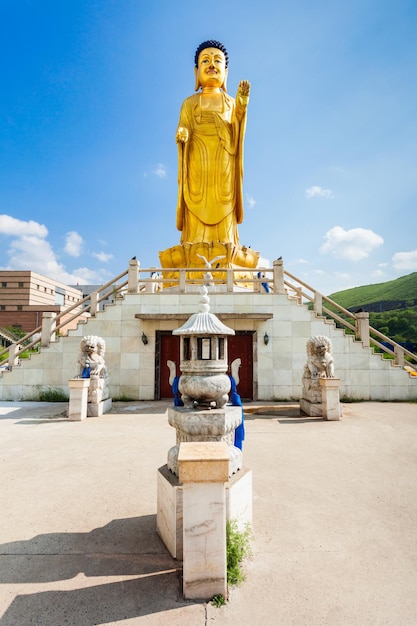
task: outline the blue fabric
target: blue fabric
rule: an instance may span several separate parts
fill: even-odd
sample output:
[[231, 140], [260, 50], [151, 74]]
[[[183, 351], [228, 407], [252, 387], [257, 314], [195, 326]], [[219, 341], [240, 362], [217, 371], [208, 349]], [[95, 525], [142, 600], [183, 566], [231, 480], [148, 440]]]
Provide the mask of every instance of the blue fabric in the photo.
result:
[[241, 450], [245, 438], [244, 417], [244, 412], [241, 397], [237, 392], [237, 388], [236, 383], [233, 377], [230, 374], [229, 376], [231, 383], [231, 390], [230, 401], [233, 406], [238, 406], [242, 407], [242, 421], [240, 425], [235, 429], [234, 440], [234, 445]]
[[174, 395], [174, 406], [184, 406], [184, 404], [180, 396], [179, 391], [179, 376], [175, 376], [172, 386], [172, 390]]
[[[270, 291], [269, 284], [266, 282], [262, 282], [261, 284], [263, 288], [264, 288], [266, 293], [270, 293]], [[257, 277], [260, 278], [261, 278], [261, 272], [258, 272]]]
[[88, 362], [86, 362], [86, 364], [82, 371], [81, 377], [84, 378], [90, 378], [91, 371], [90, 366]]

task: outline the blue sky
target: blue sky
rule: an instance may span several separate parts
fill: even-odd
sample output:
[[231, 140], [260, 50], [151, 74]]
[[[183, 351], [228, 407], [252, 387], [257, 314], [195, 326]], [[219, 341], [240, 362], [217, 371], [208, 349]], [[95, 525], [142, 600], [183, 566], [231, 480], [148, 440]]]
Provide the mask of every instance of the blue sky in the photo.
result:
[[283, 255], [285, 268], [325, 294], [361, 284], [382, 282], [417, 270], [417, 3], [413, 0], [243, 0], [212, 4], [183, 0], [0, 0], [1, 15], [0, 40], [1, 65], [0, 136], [0, 269], [31, 269], [67, 283], [103, 283], [127, 268], [129, 258], [136, 255], [143, 267], [159, 265], [158, 251], [180, 243], [175, 224], [177, 181], [176, 129], [181, 103], [194, 90], [193, 57], [199, 42], [212, 38], [223, 41], [230, 55], [228, 91], [233, 96], [241, 78], [252, 83], [245, 147], [245, 219], [239, 230], [240, 242], [257, 250], [270, 262]]

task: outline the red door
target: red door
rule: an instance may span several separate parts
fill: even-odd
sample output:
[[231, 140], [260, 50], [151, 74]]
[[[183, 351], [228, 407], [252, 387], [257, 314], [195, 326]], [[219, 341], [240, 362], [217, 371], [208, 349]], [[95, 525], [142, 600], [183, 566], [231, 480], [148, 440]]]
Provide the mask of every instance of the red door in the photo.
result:
[[[173, 398], [173, 393], [169, 381], [170, 372], [167, 366], [167, 360], [173, 360], [176, 364], [176, 373], [180, 376], [180, 341], [178, 336], [173, 336], [170, 331], [161, 331], [157, 333], [156, 360], [156, 375], [157, 385], [155, 395], [156, 399], [169, 399]], [[242, 399], [248, 400], [253, 399], [253, 332], [237, 331], [235, 336], [228, 336], [228, 354], [229, 372], [230, 370], [230, 364], [235, 358], [240, 358], [242, 362], [239, 372], [240, 381], [237, 390]]]
[[[169, 381], [170, 372], [167, 366], [167, 359], [176, 362], [176, 371], [177, 375], [180, 375], [179, 363], [180, 363], [180, 342], [179, 337], [171, 334], [170, 331], [161, 331], [157, 336], [157, 344], [159, 342], [159, 349], [156, 350], [157, 358], [157, 372], [159, 368], [159, 376], [156, 377], [159, 382], [159, 389], [156, 390], [156, 398], [163, 399], [173, 398], [172, 390]], [[158, 355], [159, 357], [159, 364], [158, 361]]]
[[236, 335], [228, 337], [228, 362], [230, 371], [230, 363], [237, 358], [241, 358], [241, 366], [239, 369], [239, 375], [240, 381], [237, 390], [242, 399], [249, 400], [253, 399], [253, 332], [236, 331]]

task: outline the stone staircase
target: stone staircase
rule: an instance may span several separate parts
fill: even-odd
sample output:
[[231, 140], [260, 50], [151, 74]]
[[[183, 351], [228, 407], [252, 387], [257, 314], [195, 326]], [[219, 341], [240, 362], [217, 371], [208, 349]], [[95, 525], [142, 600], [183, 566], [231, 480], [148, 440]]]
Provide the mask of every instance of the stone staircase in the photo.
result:
[[[326, 335], [332, 342], [336, 376], [341, 380], [341, 400], [399, 400], [408, 401], [417, 399], [417, 378], [404, 369], [404, 358], [410, 354], [414, 359], [409, 366], [413, 373], [417, 357], [393, 343], [395, 358], [387, 359], [383, 354], [394, 354], [379, 342], [389, 339], [369, 327], [369, 319], [342, 310], [329, 319], [328, 307], [331, 301], [306, 285], [284, 270], [282, 264], [265, 269], [263, 278], [253, 280], [253, 289], [235, 291], [234, 277], [226, 284], [216, 284], [214, 271], [214, 285], [211, 289], [211, 310], [234, 330], [252, 333], [254, 362], [253, 387], [255, 401], [296, 401], [300, 399], [303, 368], [306, 361], [306, 341], [316, 335]], [[32, 342], [41, 347], [29, 359], [0, 374], [0, 400], [37, 400], [40, 390], [51, 388], [68, 392], [68, 380], [76, 374], [80, 341], [84, 335], [98, 335], [106, 340], [106, 362], [109, 373], [110, 395], [115, 399], [156, 400], [159, 333], [171, 331], [183, 324], [184, 319], [197, 311], [198, 301], [195, 284], [189, 285], [185, 279], [179, 289], [158, 290], [163, 280], [159, 275], [156, 282], [143, 276], [155, 269], [141, 270], [137, 261], [131, 260], [127, 271], [114, 278], [116, 297], [114, 303], [99, 311], [100, 290], [93, 294], [83, 311], [90, 310], [91, 316], [86, 323], [80, 324], [65, 337], [58, 337], [51, 328], [51, 335]], [[271, 288], [269, 293], [263, 292], [259, 285], [269, 279]], [[383, 350], [378, 355], [375, 348]], [[266, 345], [265, 334], [269, 340]]]

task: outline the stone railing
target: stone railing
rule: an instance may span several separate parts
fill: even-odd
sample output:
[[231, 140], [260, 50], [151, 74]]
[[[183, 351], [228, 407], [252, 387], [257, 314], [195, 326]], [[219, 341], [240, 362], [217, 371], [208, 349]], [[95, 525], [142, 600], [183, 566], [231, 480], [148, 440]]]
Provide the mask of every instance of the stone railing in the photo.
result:
[[[407, 364], [417, 371], [417, 356], [391, 339], [370, 326], [368, 313], [352, 313], [314, 289], [309, 285], [284, 269], [282, 258], [273, 262], [273, 267], [251, 270], [216, 268], [209, 269], [211, 285], [224, 285], [227, 293], [238, 293], [239, 287], [262, 293], [267, 297], [269, 293], [285, 294], [299, 304], [308, 304], [318, 316], [325, 316], [332, 319], [337, 325], [363, 343], [364, 347], [374, 347], [393, 357], [395, 365], [404, 366], [408, 356]], [[181, 293], [186, 293], [189, 286], [207, 282], [207, 271], [204, 267], [170, 270], [170, 278], [164, 278], [164, 270], [159, 268], [141, 268], [138, 260], [131, 259], [127, 270], [118, 275], [95, 291], [57, 315], [44, 312], [41, 325], [7, 348], [0, 351], [0, 357], [8, 353], [9, 369], [18, 362], [19, 352], [23, 349], [30, 349], [38, 346], [47, 347], [51, 341], [55, 341], [57, 333], [74, 320], [86, 315], [95, 316], [102, 301], [108, 299], [110, 287], [114, 299], [123, 298], [125, 294], [150, 293], [157, 293], [167, 285]], [[391, 345], [392, 349], [383, 344]], [[172, 278], [173, 272], [177, 278]]]
[[403, 367], [406, 363], [405, 356], [409, 357], [408, 365], [417, 371], [417, 355], [402, 346], [376, 329], [369, 325], [369, 312], [353, 313], [322, 294], [316, 291], [310, 286], [293, 275], [289, 272], [285, 271], [284, 283], [290, 297], [294, 297], [299, 303], [309, 303], [316, 315], [330, 318], [340, 327], [344, 328], [347, 334], [353, 334], [357, 341], [361, 341], [364, 347], [375, 348], [392, 357], [394, 364]]

